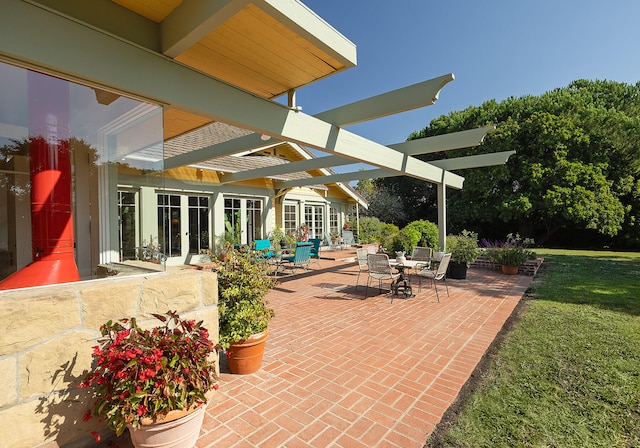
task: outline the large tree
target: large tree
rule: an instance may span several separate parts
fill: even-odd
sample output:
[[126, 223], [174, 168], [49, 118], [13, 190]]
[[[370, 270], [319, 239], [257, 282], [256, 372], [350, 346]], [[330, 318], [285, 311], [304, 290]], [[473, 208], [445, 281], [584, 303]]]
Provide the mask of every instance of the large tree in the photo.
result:
[[[434, 119], [427, 128], [411, 135], [410, 140], [494, 124], [498, 129], [488, 136], [482, 146], [421, 157], [425, 160], [508, 150], [517, 150], [505, 166], [465, 170], [458, 172], [466, 178], [463, 191], [449, 190], [448, 218], [452, 229], [473, 228], [491, 237], [492, 233], [518, 230], [543, 242], [550, 240], [560, 244], [559, 235], [583, 235], [599, 241], [631, 247], [640, 244], [640, 83], [633, 86], [617, 82], [580, 80], [538, 96], [512, 98], [499, 102], [494, 100]], [[375, 183], [379, 188], [396, 192], [400, 187], [405, 211], [415, 213], [421, 201], [430, 201], [422, 210], [426, 218], [432, 217], [434, 197], [425, 192], [424, 183], [405, 177], [400, 185], [393, 179], [381, 179]], [[412, 214], [411, 219], [421, 218]]]

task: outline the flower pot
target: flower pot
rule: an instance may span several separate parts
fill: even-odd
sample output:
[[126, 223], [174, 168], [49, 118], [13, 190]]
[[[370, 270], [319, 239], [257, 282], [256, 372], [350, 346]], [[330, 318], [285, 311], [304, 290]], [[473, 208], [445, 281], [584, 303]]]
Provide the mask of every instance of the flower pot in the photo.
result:
[[466, 279], [467, 269], [467, 263], [450, 262], [448, 269], [448, 278], [455, 279]]
[[[205, 413], [206, 405], [202, 405], [191, 411], [171, 411], [166, 419], [155, 423], [152, 422], [144, 423], [138, 428], [129, 427], [131, 440], [135, 448], [150, 448], [154, 447], [171, 448], [190, 448], [194, 446], [198, 438]], [[170, 415], [175, 412], [174, 416]]]
[[239, 341], [231, 344], [227, 350], [227, 354], [229, 371], [234, 374], [248, 374], [256, 372], [261, 366], [264, 351], [268, 334], [268, 329], [263, 332], [251, 336], [245, 340]]
[[502, 265], [502, 272], [505, 274], [511, 275], [515, 275], [519, 273], [518, 272], [519, 267], [517, 266], [510, 266]]

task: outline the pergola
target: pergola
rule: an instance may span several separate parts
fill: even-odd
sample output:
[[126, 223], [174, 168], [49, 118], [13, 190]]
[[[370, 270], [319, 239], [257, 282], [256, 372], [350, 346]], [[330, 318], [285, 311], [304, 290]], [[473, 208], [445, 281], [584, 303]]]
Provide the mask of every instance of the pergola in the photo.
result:
[[[450, 170], [504, 164], [513, 151], [426, 163], [414, 155], [478, 145], [492, 128], [488, 127], [385, 146], [346, 130], [349, 125], [431, 105], [437, 100], [441, 89], [455, 78], [452, 73], [313, 115], [306, 114], [295, 103], [296, 89], [356, 65], [356, 46], [297, 0], [91, 0], [5, 0], [0, 18], [0, 59], [31, 68], [39, 69], [93, 86], [98, 94], [128, 95], [164, 105], [164, 139], [190, 132], [216, 120], [249, 130], [251, 134], [219, 144], [166, 159], [164, 170], [265, 146], [266, 140], [292, 142], [329, 154], [324, 157], [260, 169], [226, 174], [221, 179], [225, 183], [292, 172], [317, 170], [361, 162], [377, 167], [372, 170], [323, 176], [322, 184], [345, 182], [359, 179], [405, 175], [436, 184], [438, 189], [438, 219], [440, 244], [444, 247], [446, 231], [446, 187], [461, 189], [464, 179]], [[275, 190], [320, 183], [318, 177], [285, 182], [275, 182]], [[289, 95], [286, 106], [273, 100], [283, 95]]]

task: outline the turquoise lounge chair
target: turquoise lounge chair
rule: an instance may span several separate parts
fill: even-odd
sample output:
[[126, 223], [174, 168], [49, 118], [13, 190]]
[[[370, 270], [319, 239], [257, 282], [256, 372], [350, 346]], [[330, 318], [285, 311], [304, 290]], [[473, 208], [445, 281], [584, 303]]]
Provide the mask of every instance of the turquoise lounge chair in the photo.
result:
[[277, 261], [276, 269], [274, 274], [277, 275], [281, 270], [288, 269], [295, 273], [296, 268], [301, 268], [308, 272], [310, 263], [311, 249], [314, 244], [307, 242], [296, 243], [294, 255], [284, 256]]
[[318, 238], [312, 238], [308, 240], [313, 245], [311, 249], [310, 258], [315, 261], [314, 262], [320, 266], [319, 260], [320, 258], [319, 251], [320, 253], [320, 246], [322, 242], [322, 239]]
[[271, 249], [271, 241], [268, 239], [262, 239], [258, 240], [254, 240], [254, 250], [261, 253], [258, 255], [262, 258], [270, 259], [275, 256], [274, 252]]

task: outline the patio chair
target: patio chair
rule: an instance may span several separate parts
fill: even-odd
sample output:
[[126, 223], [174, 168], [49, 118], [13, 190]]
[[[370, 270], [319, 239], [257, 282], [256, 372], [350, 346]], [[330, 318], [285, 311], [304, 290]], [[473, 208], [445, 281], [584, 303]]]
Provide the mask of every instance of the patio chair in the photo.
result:
[[312, 244], [308, 242], [298, 242], [295, 247], [295, 251], [294, 255], [284, 256], [276, 262], [276, 269], [274, 275], [277, 275], [280, 270], [289, 269], [294, 273], [297, 268], [301, 268], [308, 272], [310, 263], [310, 259]]
[[439, 296], [437, 286], [437, 281], [442, 280], [444, 281], [447, 293], [447, 296], [449, 296], [448, 287], [446, 280], [446, 274], [447, 270], [451, 257], [451, 253], [446, 253], [442, 258], [436, 270], [430, 268], [426, 268], [422, 270], [416, 274], [419, 280], [419, 291], [421, 291], [421, 284], [423, 278], [431, 280], [433, 284], [435, 289], [438, 302], [439, 302]]
[[343, 244], [347, 246], [348, 247], [356, 244], [355, 242], [354, 235], [353, 231], [349, 230], [343, 230], [342, 235]]
[[414, 269], [414, 274], [426, 267], [430, 267], [431, 260], [432, 256], [432, 249], [428, 247], [416, 246], [413, 250], [410, 259], [414, 261], [419, 261], [425, 263], [420, 263], [416, 265]]
[[356, 252], [358, 264], [359, 269], [356, 284], [356, 290], [359, 283], [359, 279], [361, 272], [368, 272], [368, 260], [369, 250], [366, 248], [356, 248]]
[[254, 240], [254, 250], [259, 252], [259, 257], [267, 259], [272, 259], [275, 255], [271, 248], [271, 241], [268, 239], [261, 239], [259, 240]]
[[308, 241], [313, 245], [311, 248], [310, 255], [310, 259], [313, 260], [320, 268], [320, 264], [319, 262], [320, 256], [319, 254], [320, 250], [320, 246], [322, 242], [322, 238], [310, 238]]
[[382, 282], [386, 280], [391, 280], [392, 282], [398, 278], [401, 274], [394, 271], [389, 262], [388, 254], [368, 254], [367, 265], [368, 263], [368, 272], [369, 276], [367, 282], [367, 288], [365, 294], [365, 298], [367, 298], [369, 286], [371, 279], [378, 280], [379, 291], [382, 292]]

